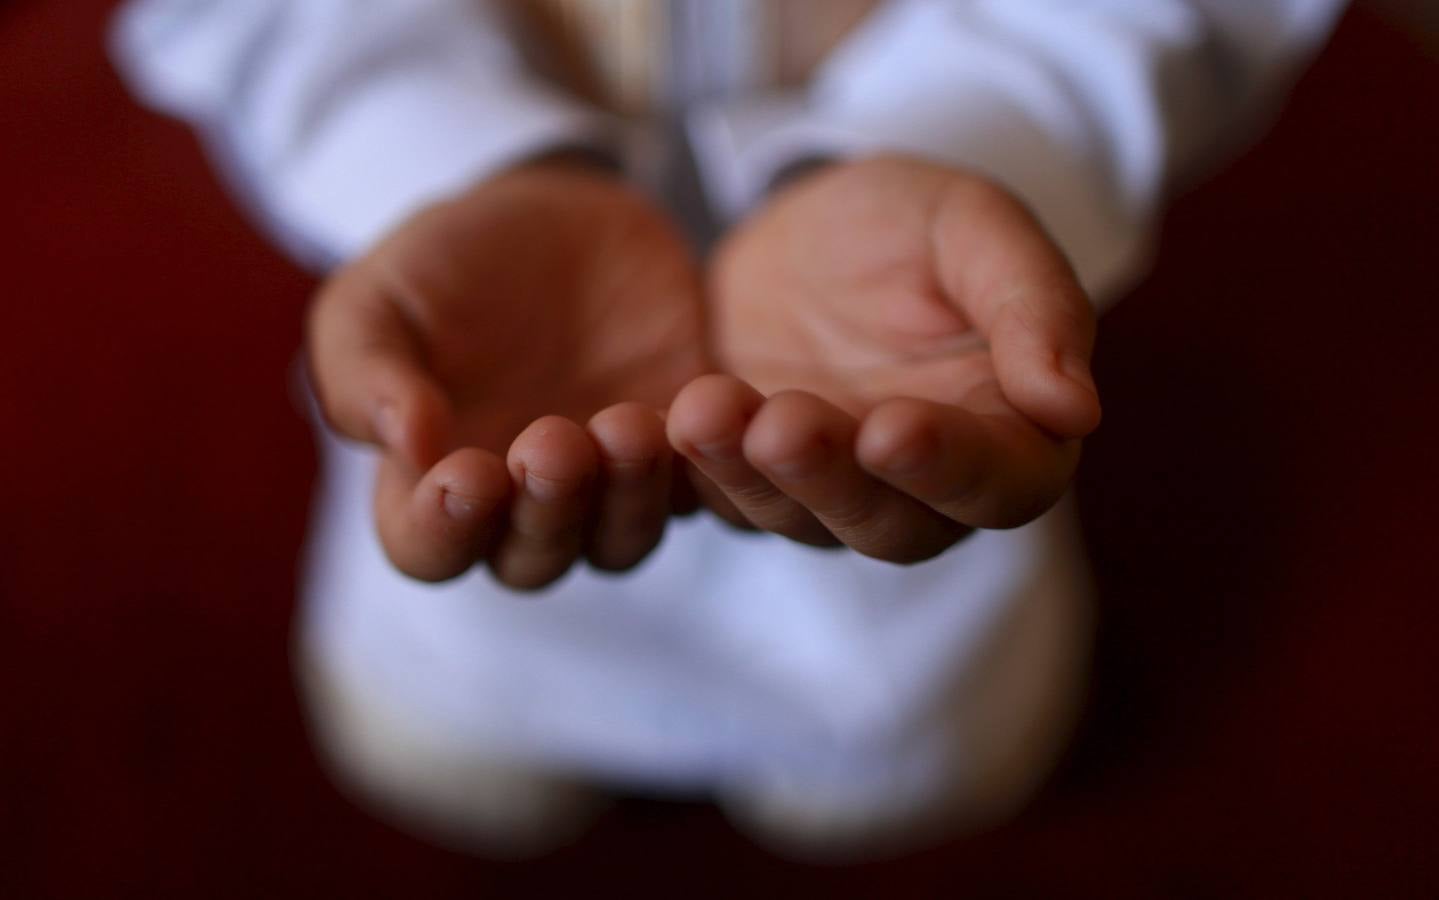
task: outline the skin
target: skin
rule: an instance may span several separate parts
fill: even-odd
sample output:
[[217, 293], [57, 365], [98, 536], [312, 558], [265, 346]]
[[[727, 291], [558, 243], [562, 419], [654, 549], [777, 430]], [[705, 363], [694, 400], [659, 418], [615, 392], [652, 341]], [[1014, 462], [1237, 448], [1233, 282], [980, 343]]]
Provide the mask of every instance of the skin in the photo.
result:
[[709, 482], [700, 492], [722, 514], [812, 544], [839, 542], [867, 555], [897, 563], [931, 559], [976, 527], [1007, 528], [1025, 524], [1057, 502], [1074, 475], [1082, 439], [1098, 426], [1101, 408], [1089, 368], [1095, 328], [1093, 311], [1065, 259], [1022, 205], [1000, 188], [968, 172], [903, 158], [885, 158], [833, 166], [789, 186], [727, 240], [713, 262], [708, 286], [714, 353], [726, 373], [692, 382], [675, 401], [668, 421], [670, 441]]
[[669, 516], [689, 508], [691, 491], [723, 518], [816, 545], [842, 544], [879, 559], [910, 563], [934, 556], [977, 527], [1010, 527], [1029, 521], [1057, 501], [1074, 473], [1081, 439], [1098, 424], [1100, 405], [1088, 372], [1094, 317], [1068, 266], [1034, 220], [1008, 194], [970, 173], [896, 157], [836, 165], [789, 185], [728, 238], [703, 276], [662, 213], [608, 173], [561, 158], [521, 166], [423, 212], [328, 281], [311, 309], [308, 340], [317, 394], [333, 428], [382, 449], [374, 499], [377, 529], [393, 564], [413, 577], [440, 582], [482, 563], [514, 589], [534, 589], [553, 582], [581, 559], [608, 571], [635, 566], [658, 544]]
[[687, 382], [705, 370], [699, 273], [686, 245], [658, 209], [604, 171], [567, 160], [551, 160], [514, 169], [407, 221], [370, 253], [336, 273], [320, 292], [309, 316], [308, 344], [317, 393], [329, 421], [340, 433], [382, 447], [374, 511], [382, 544], [398, 569], [424, 581], [445, 581], [485, 562], [501, 582], [518, 589], [542, 588], [583, 558], [602, 569], [621, 570], [638, 563], [658, 543], [671, 510], [673, 458], [660, 413]]

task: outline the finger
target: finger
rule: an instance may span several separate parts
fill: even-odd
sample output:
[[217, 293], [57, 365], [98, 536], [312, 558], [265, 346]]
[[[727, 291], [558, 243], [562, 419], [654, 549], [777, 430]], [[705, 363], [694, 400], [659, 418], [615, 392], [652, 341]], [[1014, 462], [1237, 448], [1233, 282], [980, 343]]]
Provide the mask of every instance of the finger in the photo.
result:
[[651, 408], [639, 403], [628, 403], [606, 409], [592, 418], [587, 428], [599, 454], [599, 483], [587, 558], [597, 569], [620, 572], [639, 564], [660, 542], [671, 510], [673, 452], [667, 440], [663, 419]]
[[701, 497], [694, 483], [694, 479], [701, 477], [687, 460], [671, 454], [671, 516], [686, 517], [698, 512], [702, 505]]
[[961, 408], [922, 400], [901, 399], [886, 402], [872, 411], [861, 425], [856, 447], [857, 457], [866, 470], [955, 521], [972, 527], [997, 529], [1017, 527], [1036, 518], [1060, 499], [1072, 478], [1079, 459], [1080, 441], [1056, 441], [1018, 416], [980, 416]]
[[684, 457], [677, 457], [677, 468], [684, 484], [694, 499], [698, 507], [707, 510], [731, 527], [744, 531], [757, 531], [756, 527], [732, 501], [722, 488], [717, 485], [701, 472], [694, 464]]
[[510, 490], [510, 476], [503, 462], [496, 456], [481, 450], [467, 449], [453, 453], [420, 477], [404, 462], [388, 455], [382, 459], [377, 474], [375, 497], [375, 517], [381, 543], [394, 566], [408, 575], [424, 581], [437, 582], [459, 577], [473, 566], [502, 525], [505, 506]]
[[585, 524], [592, 502], [592, 490], [598, 474], [598, 454], [586, 430], [565, 418], [551, 416], [535, 421], [510, 446], [507, 464], [516, 489], [507, 528], [491, 557], [490, 565], [499, 581], [520, 590], [533, 590], [546, 586], [563, 576], [579, 558], [583, 547]]
[[421, 340], [403, 314], [384, 293], [376, 276], [360, 263], [336, 275], [314, 300], [307, 321], [307, 342], [311, 372], [321, 408], [332, 428], [351, 438], [379, 445], [398, 454], [416, 471], [428, 470], [446, 452], [451, 423], [450, 407], [444, 391], [426, 368]]
[[[741, 382], [727, 376], [703, 376], [695, 382], [703, 382], [687, 393], [683, 389], [676, 399], [676, 404], [682, 400], [683, 410], [680, 426], [687, 436], [690, 432], [703, 432], [705, 428], [715, 429], [713, 420], [715, 396], [726, 402], [733, 401], [747, 408], [763, 402], [752, 403], [751, 390]], [[730, 498], [723, 488], [712, 480], [690, 459], [682, 453], [676, 459], [676, 474], [682, 503], [687, 493], [698, 506], [708, 510], [721, 520], [738, 529], [753, 531], [756, 527]], [[679, 452], [676, 441], [684, 438], [675, 429], [674, 402], [666, 417], [666, 429], [672, 448]], [[731, 433], [725, 436], [737, 445], [742, 445], [744, 426], [731, 423], [727, 426]]]
[[1069, 264], [1028, 211], [999, 187], [967, 181], [949, 192], [936, 220], [938, 268], [943, 289], [961, 305], [988, 340], [1002, 391], [1015, 408], [1055, 435], [1068, 438], [1087, 436], [1098, 426], [1102, 411], [1090, 368], [1095, 336], [1095, 314]]
[[996, 374], [1005, 395], [1016, 408], [1059, 438], [1084, 438], [1098, 427], [1102, 413], [1098, 393], [1090, 369], [1090, 350], [1093, 340], [1093, 318], [1086, 301], [1081, 309], [1055, 299], [1063, 290], [1038, 290], [1014, 296], [1003, 308], [989, 335]]
[[754, 526], [805, 543], [821, 546], [834, 545], [835, 539], [806, 508], [779, 490], [744, 458], [743, 440], [751, 418], [762, 407], [765, 397], [748, 385], [729, 375], [707, 375], [694, 380], [681, 391], [671, 406], [667, 424], [670, 443], [705, 477], [696, 481], [697, 490], [704, 496], [706, 479], [719, 489], [732, 505]]
[[702, 507], [703, 503], [692, 479], [697, 474], [687, 460], [677, 455], [669, 444], [667, 433], [668, 410], [659, 410], [658, 414], [662, 424], [662, 431], [665, 435], [666, 451], [670, 460], [669, 513], [670, 517], [688, 517], [698, 512]]
[[747, 460], [785, 494], [804, 505], [836, 537], [859, 553], [891, 562], [912, 563], [935, 557], [968, 533], [968, 529], [866, 472], [856, 461], [854, 447], [859, 424], [853, 416], [812, 394], [792, 390], [771, 397], [755, 416], [745, 436], [744, 451]]

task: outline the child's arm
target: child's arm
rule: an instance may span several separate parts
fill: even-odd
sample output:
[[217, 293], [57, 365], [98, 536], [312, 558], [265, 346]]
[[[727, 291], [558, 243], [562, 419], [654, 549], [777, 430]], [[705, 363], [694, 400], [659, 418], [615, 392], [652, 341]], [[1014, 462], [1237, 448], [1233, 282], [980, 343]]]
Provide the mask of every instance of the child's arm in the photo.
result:
[[837, 49], [805, 91], [759, 97], [701, 111], [691, 116], [691, 130], [710, 193], [733, 221], [759, 208], [777, 177], [798, 160], [815, 157], [850, 159], [881, 153], [900, 153], [973, 171], [1000, 184], [1027, 203], [1075, 266], [1085, 289], [1100, 303], [1110, 300], [1144, 270], [1157, 216], [1170, 189], [1208, 169], [1254, 134], [1300, 69], [1328, 35], [1345, 0], [892, 0]]
[[697, 484], [711, 506], [723, 512], [727, 499], [744, 518], [769, 531], [814, 544], [830, 534], [855, 550], [886, 561], [913, 562], [936, 556], [974, 528], [1006, 528], [1025, 524], [1053, 505], [1064, 493], [1077, 465], [1081, 440], [1097, 426], [1101, 408], [1089, 370], [1095, 315], [1066, 260], [1023, 206], [1004, 190], [970, 173], [902, 156], [836, 165], [791, 184], [725, 242], [710, 272], [710, 322], [720, 363], [727, 373], [690, 385], [675, 401], [668, 420], [671, 439], [703, 477]]
[[698, 275], [687, 246], [662, 214], [612, 175], [581, 160], [554, 158], [517, 166], [405, 221], [373, 249], [334, 274], [312, 307], [308, 341], [316, 391], [331, 424], [342, 433], [383, 447], [374, 499], [379, 537], [399, 569], [427, 581], [456, 577], [483, 560], [502, 583], [529, 590], [554, 582], [581, 558], [604, 570], [626, 570], [656, 547], [671, 515], [672, 459], [660, 414], [681, 387], [705, 369]]
[[150, 0], [132, 0], [117, 18], [111, 40], [116, 61], [137, 93], [153, 106], [193, 124], [252, 211], [304, 262], [324, 270], [369, 248], [411, 213], [525, 159], [561, 147], [605, 147], [608, 126], [598, 114], [530, 74], [514, 46], [498, 0]]
[[657, 544], [670, 514], [671, 453], [658, 412], [703, 365], [697, 273], [687, 248], [656, 209], [582, 154], [553, 154], [555, 149], [604, 147], [601, 117], [528, 75], [498, 14], [501, 3], [476, 0], [142, 0], [127, 7], [115, 31], [117, 56], [139, 92], [157, 106], [198, 126], [262, 218], [303, 260], [334, 271], [312, 309], [307, 340], [314, 386], [327, 420], [342, 434], [380, 447], [375, 502], [377, 532], [394, 563], [410, 575], [430, 581], [456, 577], [483, 559], [508, 585], [534, 589], [561, 577], [578, 558], [608, 570], [632, 567]]
[[861, 158], [879, 152], [903, 153], [881, 161], [841, 164], [776, 192], [735, 229], [716, 260], [709, 284], [715, 348], [731, 377], [703, 381], [679, 396], [670, 416], [670, 438], [701, 475], [697, 484], [713, 508], [807, 543], [837, 538], [862, 553], [893, 561], [921, 560], [944, 550], [972, 528], [1023, 525], [1054, 504], [1072, 479], [1082, 439], [1097, 425], [1100, 405], [1088, 370], [1095, 323], [1085, 295], [1110, 297], [1138, 273], [1165, 190], [1228, 145], [1325, 34], [1340, 4], [1331, 0], [1156, 0], [1140, 3], [1074, 0], [910, 0], [891, 4], [841, 50], [787, 119], [775, 107], [722, 110], [695, 118], [695, 131], [715, 192], [736, 214], [756, 201], [787, 166], [804, 157]]

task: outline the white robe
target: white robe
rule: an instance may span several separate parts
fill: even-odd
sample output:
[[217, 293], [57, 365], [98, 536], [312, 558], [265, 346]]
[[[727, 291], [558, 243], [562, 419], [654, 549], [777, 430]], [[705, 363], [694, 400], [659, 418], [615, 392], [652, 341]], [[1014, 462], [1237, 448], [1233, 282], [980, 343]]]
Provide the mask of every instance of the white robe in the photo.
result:
[[[386, 562], [369, 511], [374, 453], [321, 432], [325, 462], [312, 524], [299, 637], [304, 656], [352, 692], [407, 715], [459, 752], [647, 786], [843, 795], [845, 803], [918, 803], [948, 780], [1016, 759], [1035, 769], [1063, 738], [1062, 720], [1078, 688], [1087, 633], [1085, 574], [1066, 507], [1014, 532], [980, 532], [937, 560], [908, 569], [728, 530], [704, 516], [674, 523], [660, 549], [637, 572], [618, 578], [579, 569], [538, 597], [510, 595], [481, 570], [441, 587], [408, 581]], [[1024, 197], [1067, 253], [1093, 297], [1106, 301], [1141, 274], [1165, 193], [1239, 144], [1333, 26], [1338, 0], [893, 0], [868, 17], [800, 92], [771, 89], [759, 77], [670, 73], [697, 88], [680, 111], [713, 214], [728, 222], [753, 207], [782, 168], [805, 157], [899, 150], [984, 171]], [[125, 9], [115, 29], [116, 58], [144, 99], [199, 126], [258, 216], [301, 259], [322, 266], [357, 255], [408, 213], [528, 154], [561, 145], [599, 146], [625, 157], [638, 178], [646, 179], [664, 133], [594, 111], [531, 75], [490, 4], [462, 0], [138, 0]], [[754, 36], [721, 27], [704, 32], [725, 47], [738, 59]]]

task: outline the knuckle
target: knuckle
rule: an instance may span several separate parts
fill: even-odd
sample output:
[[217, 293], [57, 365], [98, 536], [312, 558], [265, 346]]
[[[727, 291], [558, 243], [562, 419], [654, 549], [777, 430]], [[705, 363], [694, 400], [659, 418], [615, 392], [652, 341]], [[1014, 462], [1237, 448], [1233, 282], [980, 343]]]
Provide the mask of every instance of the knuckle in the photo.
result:
[[877, 492], [871, 489], [848, 493], [835, 500], [823, 512], [822, 517], [828, 526], [841, 534], [856, 533], [862, 534], [872, 531], [885, 531], [885, 525], [878, 517], [879, 510]]
[[935, 559], [971, 533], [971, 529], [955, 524], [952, 528], [943, 525], [918, 529], [895, 529], [872, 535], [872, 540], [862, 545], [854, 546], [857, 552], [882, 561], [903, 566], [917, 565]]
[[785, 506], [791, 501], [768, 483], [757, 479], [736, 480], [724, 485], [725, 492], [733, 502], [747, 513], [766, 514]]

